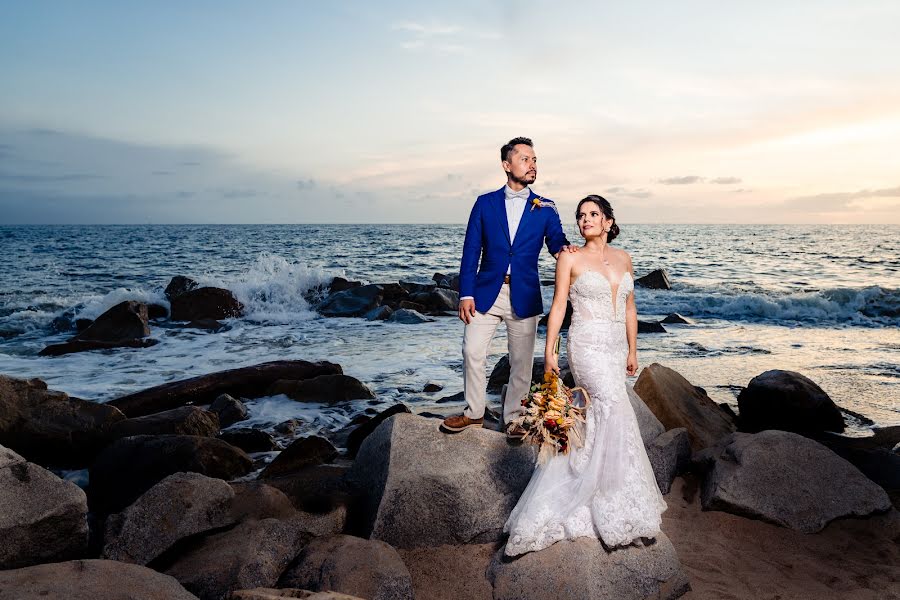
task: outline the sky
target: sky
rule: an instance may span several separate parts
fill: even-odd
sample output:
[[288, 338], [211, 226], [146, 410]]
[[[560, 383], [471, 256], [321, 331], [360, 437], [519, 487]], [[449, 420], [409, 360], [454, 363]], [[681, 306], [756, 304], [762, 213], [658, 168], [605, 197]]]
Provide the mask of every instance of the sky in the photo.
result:
[[0, 0], [0, 224], [41, 223], [465, 223], [476, 196], [504, 185], [498, 148], [513, 136], [532, 137], [540, 169], [533, 190], [559, 204], [566, 222], [580, 197], [597, 192], [610, 200], [621, 223], [900, 223], [900, 2], [815, 0], [574, 2], [554, 1], [361, 2], [336, 0], [155, 2]]

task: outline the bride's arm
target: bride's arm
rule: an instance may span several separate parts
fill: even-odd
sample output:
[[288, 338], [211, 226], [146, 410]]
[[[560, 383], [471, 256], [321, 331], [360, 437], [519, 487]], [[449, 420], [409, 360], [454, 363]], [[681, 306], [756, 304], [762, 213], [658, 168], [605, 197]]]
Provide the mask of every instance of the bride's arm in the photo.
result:
[[[626, 371], [629, 376], [636, 374], [638, 368], [637, 355], [637, 312], [635, 300], [635, 294], [633, 290], [627, 297], [626, 306], [626, 332], [628, 347], [628, 355], [626, 365]], [[633, 266], [630, 255], [627, 255], [627, 267], [631, 275], [633, 282], [634, 278]]]
[[568, 295], [571, 279], [571, 271], [576, 259], [574, 254], [567, 252], [560, 252], [556, 267], [554, 296], [548, 317], [547, 328], [547, 339], [545, 349], [545, 372], [553, 371], [559, 374], [558, 356], [555, 352], [555, 346], [566, 312]]

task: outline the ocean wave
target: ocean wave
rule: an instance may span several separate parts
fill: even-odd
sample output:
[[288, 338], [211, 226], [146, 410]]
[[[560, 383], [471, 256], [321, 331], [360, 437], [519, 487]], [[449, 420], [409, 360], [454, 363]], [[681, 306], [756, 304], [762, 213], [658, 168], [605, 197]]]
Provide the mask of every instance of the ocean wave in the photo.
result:
[[900, 290], [872, 286], [864, 288], [836, 288], [817, 291], [782, 294], [759, 292], [749, 292], [745, 289], [736, 290], [721, 286], [705, 288], [683, 286], [667, 291], [638, 289], [638, 311], [653, 314], [666, 314], [675, 312], [692, 317], [709, 317], [735, 321], [788, 322], [834, 325], [844, 324], [875, 327], [900, 325]]

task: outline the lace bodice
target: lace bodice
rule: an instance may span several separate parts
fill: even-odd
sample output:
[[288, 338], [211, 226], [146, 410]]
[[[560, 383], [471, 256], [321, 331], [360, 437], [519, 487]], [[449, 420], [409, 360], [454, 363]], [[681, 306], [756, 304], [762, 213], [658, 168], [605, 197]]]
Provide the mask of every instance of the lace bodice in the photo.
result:
[[600, 321], [624, 323], [627, 297], [634, 289], [633, 281], [629, 271], [625, 271], [614, 291], [609, 280], [601, 273], [591, 270], [585, 270], [570, 287], [569, 297], [573, 307], [573, 326], [590, 321]]

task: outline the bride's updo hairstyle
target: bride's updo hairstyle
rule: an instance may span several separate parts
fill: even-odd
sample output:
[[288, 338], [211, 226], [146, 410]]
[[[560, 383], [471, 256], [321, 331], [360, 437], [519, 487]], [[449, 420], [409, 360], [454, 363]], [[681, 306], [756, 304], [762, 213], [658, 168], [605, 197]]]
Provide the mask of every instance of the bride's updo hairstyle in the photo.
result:
[[620, 231], [619, 227], [615, 221], [613, 210], [610, 203], [604, 197], [597, 195], [588, 195], [579, 202], [576, 209], [576, 223], [578, 219], [578, 215], [581, 211], [582, 205], [588, 202], [594, 203], [598, 205], [605, 218], [614, 220], [607, 235], [607, 243], [611, 242], [619, 235]]

